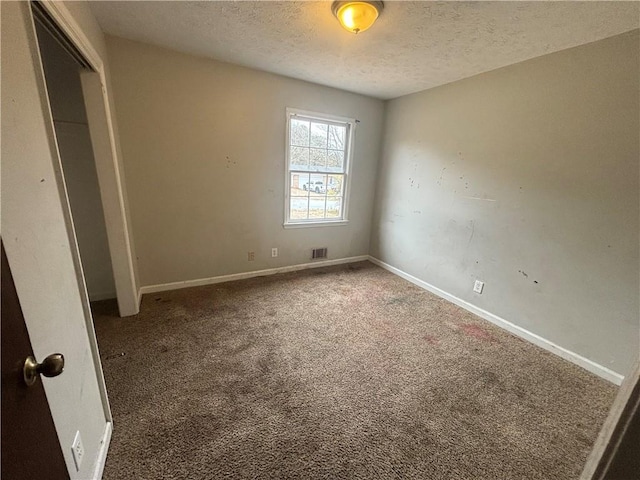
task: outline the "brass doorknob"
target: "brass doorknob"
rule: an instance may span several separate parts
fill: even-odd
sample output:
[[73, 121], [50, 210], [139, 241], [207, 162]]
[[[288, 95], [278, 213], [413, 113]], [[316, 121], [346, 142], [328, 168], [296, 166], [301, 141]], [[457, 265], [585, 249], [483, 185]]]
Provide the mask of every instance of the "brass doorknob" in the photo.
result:
[[23, 377], [26, 385], [30, 386], [34, 384], [39, 374], [41, 374], [46, 377], [55, 377], [61, 374], [64, 368], [64, 356], [59, 353], [54, 353], [45, 358], [42, 363], [37, 363], [34, 357], [30, 356], [27, 357], [24, 363], [23, 372]]

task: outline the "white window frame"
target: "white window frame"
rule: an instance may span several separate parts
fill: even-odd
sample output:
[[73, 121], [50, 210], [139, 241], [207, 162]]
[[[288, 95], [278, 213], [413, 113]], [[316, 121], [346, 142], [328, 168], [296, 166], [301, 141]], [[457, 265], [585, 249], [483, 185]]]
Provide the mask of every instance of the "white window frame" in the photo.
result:
[[[348, 224], [348, 211], [351, 186], [351, 170], [353, 161], [354, 141], [357, 119], [286, 107], [286, 114], [285, 175], [285, 197], [284, 228], [317, 227]], [[338, 219], [290, 219], [290, 210], [291, 175], [290, 162], [290, 143], [291, 119], [297, 116], [304, 117], [305, 119], [316, 120], [322, 122], [346, 124], [347, 129], [345, 146], [344, 169], [343, 191], [342, 217]]]

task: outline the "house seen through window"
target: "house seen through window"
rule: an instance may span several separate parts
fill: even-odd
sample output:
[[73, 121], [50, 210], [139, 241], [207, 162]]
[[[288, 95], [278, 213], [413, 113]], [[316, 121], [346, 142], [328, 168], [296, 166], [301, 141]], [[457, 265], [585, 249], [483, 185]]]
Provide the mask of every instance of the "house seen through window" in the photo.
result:
[[286, 224], [343, 223], [347, 218], [346, 214], [351, 147], [351, 141], [355, 120], [295, 110], [287, 109], [288, 142], [287, 147], [287, 187]]

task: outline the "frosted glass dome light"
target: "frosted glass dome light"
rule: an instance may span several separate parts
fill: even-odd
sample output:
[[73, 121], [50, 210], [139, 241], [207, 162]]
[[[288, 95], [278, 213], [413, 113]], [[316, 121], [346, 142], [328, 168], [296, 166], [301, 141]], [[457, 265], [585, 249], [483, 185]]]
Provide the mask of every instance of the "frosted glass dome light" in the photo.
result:
[[332, 11], [341, 24], [346, 30], [356, 34], [360, 33], [371, 27], [378, 17], [383, 8], [383, 1], [334, 1], [332, 5]]

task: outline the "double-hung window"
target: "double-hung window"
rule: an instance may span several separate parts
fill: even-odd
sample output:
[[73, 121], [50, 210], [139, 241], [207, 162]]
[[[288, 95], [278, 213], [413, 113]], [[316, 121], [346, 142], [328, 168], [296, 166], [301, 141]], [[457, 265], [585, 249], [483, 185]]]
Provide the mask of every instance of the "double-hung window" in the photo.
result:
[[346, 118], [292, 109], [287, 109], [287, 163], [285, 219], [285, 226], [321, 225], [346, 223], [353, 138], [355, 120]]

